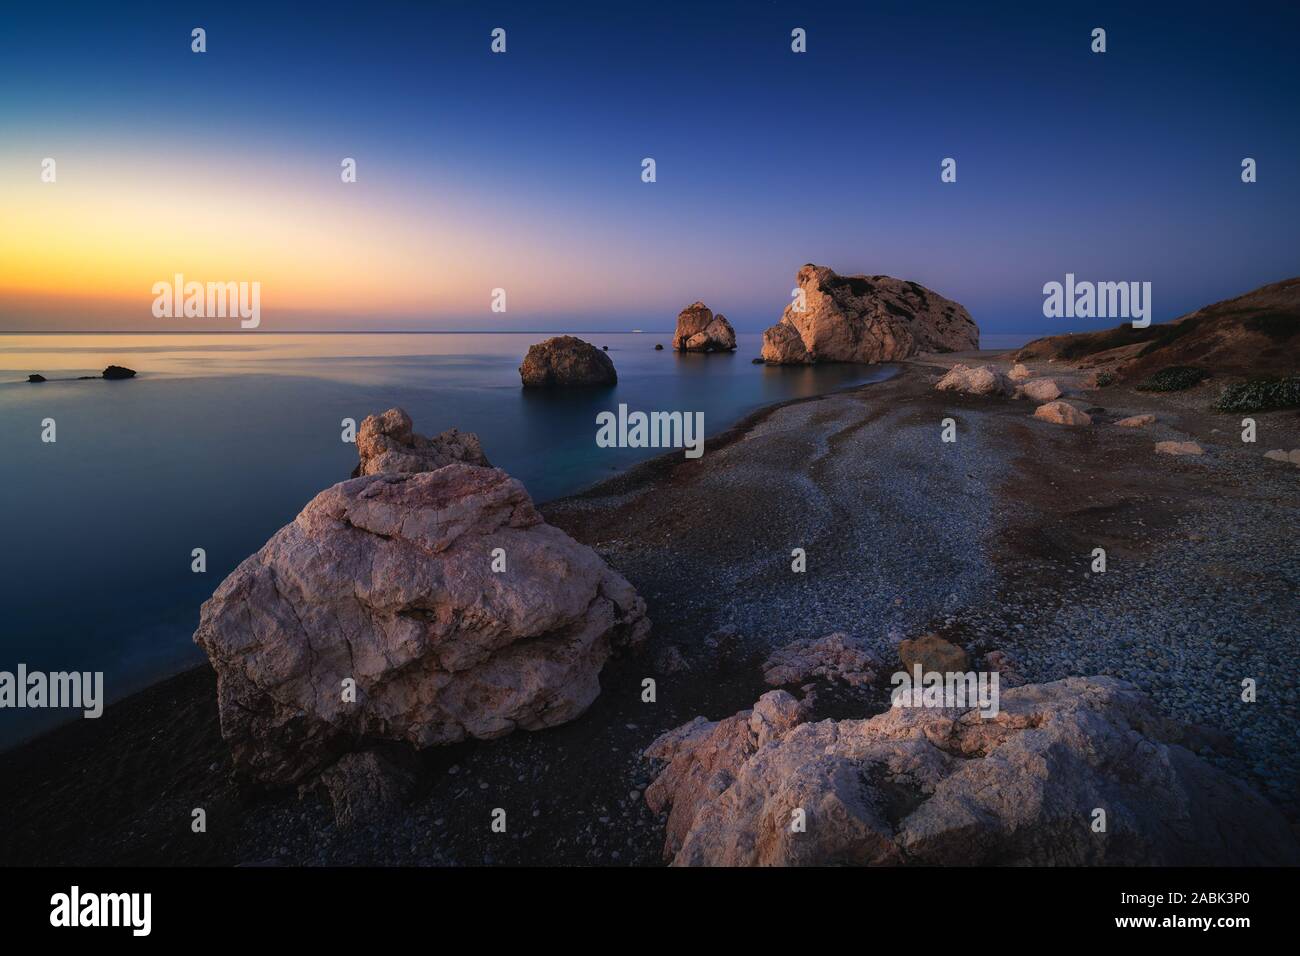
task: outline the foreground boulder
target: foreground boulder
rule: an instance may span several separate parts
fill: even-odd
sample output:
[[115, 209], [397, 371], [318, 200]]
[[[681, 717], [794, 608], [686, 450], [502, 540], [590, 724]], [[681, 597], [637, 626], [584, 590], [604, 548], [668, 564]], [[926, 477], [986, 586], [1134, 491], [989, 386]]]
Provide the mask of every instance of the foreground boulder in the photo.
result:
[[366, 416], [357, 432], [356, 443], [360, 460], [351, 477], [383, 473], [410, 474], [433, 470], [455, 462], [491, 467], [483, 452], [477, 435], [449, 429], [431, 439], [414, 432], [412, 420], [403, 409], [394, 407], [378, 415]]
[[723, 314], [714, 314], [703, 302], [697, 301], [682, 311], [678, 316], [672, 346], [675, 351], [700, 351], [707, 352], [736, 350], [736, 340], [734, 330]]
[[963, 364], [955, 364], [936, 384], [934, 389], [942, 391], [956, 391], [966, 394], [986, 396], [993, 395], [1009, 395], [1013, 393], [1014, 387], [1006, 376], [997, 369], [991, 366], [970, 367]]
[[614, 648], [641, 640], [649, 629], [643, 601], [595, 552], [544, 522], [521, 484], [500, 470], [459, 463], [417, 474], [375, 474], [342, 482], [318, 494], [297, 517], [236, 568], [204, 605], [195, 639], [217, 671], [220, 722], [237, 768], [268, 784], [299, 782], [368, 740], [404, 741], [419, 748], [554, 726], [579, 716], [599, 694], [599, 672]]
[[978, 349], [979, 330], [964, 307], [916, 283], [885, 276], [840, 276], [827, 267], [807, 264], [798, 271], [797, 282], [801, 295], [786, 307], [779, 323], [765, 331], [762, 358], [773, 364], [803, 364], [821, 361], [872, 363], [900, 360], [920, 352], [947, 352]]
[[600, 386], [617, 384], [617, 375], [612, 360], [600, 349], [574, 336], [559, 336], [531, 346], [519, 369], [523, 386], [531, 387], [566, 386]]
[[[983, 720], [973, 711], [897, 707], [870, 719], [805, 723], [799, 704], [767, 693], [754, 708], [716, 724], [698, 719], [658, 739], [646, 753], [669, 763], [645, 794], [653, 810], [671, 807], [665, 852], [675, 865], [1227, 865], [1300, 863], [1300, 848], [1284, 817], [1259, 795], [1182, 746], [1187, 731], [1162, 717], [1137, 687], [1108, 677], [1090, 677], [1005, 689], [998, 716]], [[1092, 831], [1097, 808], [1106, 811], [1106, 832]], [[790, 824], [801, 809], [807, 824], [802, 831]]]

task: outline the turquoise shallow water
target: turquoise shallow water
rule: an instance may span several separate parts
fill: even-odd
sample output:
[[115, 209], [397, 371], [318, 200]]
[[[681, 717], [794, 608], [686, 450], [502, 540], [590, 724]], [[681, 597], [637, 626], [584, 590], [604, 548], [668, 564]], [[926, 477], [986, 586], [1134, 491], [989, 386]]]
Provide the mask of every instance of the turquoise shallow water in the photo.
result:
[[[583, 334], [596, 345], [607, 345], [620, 377], [615, 388], [545, 393], [520, 388], [517, 367], [529, 344], [547, 337], [537, 333], [284, 335], [238, 333], [222, 335], [0, 335], [0, 527], [5, 531], [0, 556], [0, 669], [105, 671], [106, 694], [111, 700], [202, 659], [190, 640], [201, 604], [234, 566], [289, 521], [317, 491], [348, 476], [356, 460], [355, 446], [340, 441], [340, 421], [399, 405], [411, 413], [418, 431], [429, 435], [453, 426], [478, 433], [489, 460], [521, 479], [538, 502], [573, 492], [661, 451], [598, 448], [595, 415], [625, 402], [631, 410], [703, 412], [706, 436], [716, 434], [759, 406], [887, 377], [889, 368], [852, 366], [780, 369], [752, 365], [761, 343], [758, 335], [741, 335], [736, 354], [680, 355], [652, 347], [671, 338], [661, 334]], [[0, 709], [0, 746], [68, 717], [68, 712]], [[131, 382], [54, 380], [98, 372], [111, 363], [139, 370]], [[191, 572], [191, 550], [207, 550], [207, 573]], [[55, 419], [57, 442], [41, 442], [41, 421]], [[23, 381], [34, 371], [51, 380], [35, 386]]]

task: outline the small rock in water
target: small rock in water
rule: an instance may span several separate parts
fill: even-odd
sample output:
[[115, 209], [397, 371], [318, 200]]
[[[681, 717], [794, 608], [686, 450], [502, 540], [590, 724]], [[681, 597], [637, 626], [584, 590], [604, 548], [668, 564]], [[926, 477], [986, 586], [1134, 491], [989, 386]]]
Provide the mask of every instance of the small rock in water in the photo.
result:
[[102, 378], [110, 380], [119, 380], [133, 378], [136, 374], [135, 370], [115, 365], [110, 365], [102, 371]]
[[45, 382], [46, 378], [42, 375], [38, 373], [29, 375], [27, 381], [30, 383], [38, 383]]

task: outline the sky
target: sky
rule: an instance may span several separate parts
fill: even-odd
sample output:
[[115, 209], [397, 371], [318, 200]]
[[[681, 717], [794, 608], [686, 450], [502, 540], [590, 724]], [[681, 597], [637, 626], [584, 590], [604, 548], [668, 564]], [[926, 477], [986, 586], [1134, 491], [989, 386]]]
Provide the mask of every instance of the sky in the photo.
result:
[[[758, 331], [778, 320], [802, 263], [914, 280], [966, 305], [985, 333], [1066, 331], [1118, 324], [1114, 320], [1044, 319], [1042, 285], [1065, 278], [1150, 282], [1156, 322], [1300, 273], [1299, 4], [841, 3], [392, 3], [292, 5], [269, 1], [253, 4], [6, 4], [0, 11], [0, 331], [235, 331], [234, 320], [154, 318], [152, 286], [179, 273], [193, 282], [260, 282], [262, 330], [664, 329], [696, 298], [729, 316], [740, 331]], [[1241, 183], [1242, 158], [1257, 159], [1258, 182]], [[1107, 53], [1091, 52], [1093, 28], [1107, 29]], [[207, 53], [191, 52], [192, 28], [206, 29]], [[957, 182], [940, 182], [941, 160], [956, 159]], [[506, 29], [506, 53], [491, 53], [491, 30]], [[793, 28], [807, 31], [807, 53], [791, 52]], [[357, 160], [357, 182], [341, 182], [343, 158]], [[56, 182], [40, 181], [44, 158], [56, 160]], [[495, 288], [506, 289], [506, 313], [491, 311]], [[642, 182], [643, 158], [655, 159], [656, 182]]]

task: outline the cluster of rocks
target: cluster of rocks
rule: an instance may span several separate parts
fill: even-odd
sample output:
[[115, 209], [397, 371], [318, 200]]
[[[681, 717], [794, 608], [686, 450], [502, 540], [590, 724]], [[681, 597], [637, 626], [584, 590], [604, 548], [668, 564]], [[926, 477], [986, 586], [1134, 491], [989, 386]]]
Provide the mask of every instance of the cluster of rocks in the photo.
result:
[[734, 329], [721, 313], [715, 314], [701, 301], [697, 301], [678, 314], [672, 345], [674, 351], [711, 352], [736, 350], [736, 339]]
[[921, 352], [946, 352], [978, 349], [979, 330], [964, 307], [918, 284], [886, 276], [839, 276], [829, 268], [808, 263], [797, 272], [797, 296], [785, 309], [779, 322], [765, 331], [761, 358], [772, 364], [807, 364], [824, 361], [866, 363], [896, 361]]
[[1062, 390], [1054, 379], [1033, 377], [1033, 373], [1022, 364], [1016, 364], [1008, 374], [993, 366], [972, 367], [956, 363], [936, 384], [934, 389], [978, 396], [1003, 396], [1043, 403], [1035, 410], [1033, 417], [1039, 420], [1066, 426], [1091, 425], [1092, 419], [1087, 413], [1068, 402], [1060, 400]]
[[384, 473], [395, 474], [411, 474], [435, 470], [449, 464], [459, 462], [491, 468], [476, 434], [461, 432], [453, 427], [431, 438], [414, 433], [412, 420], [404, 410], [394, 407], [379, 415], [371, 415], [364, 419], [357, 432], [356, 439], [359, 461], [351, 477]]
[[[108, 365], [99, 376], [79, 376], [77, 380], [88, 380], [98, 378], [109, 380], [123, 380], [132, 378], [137, 374], [135, 370], [117, 365]], [[49, 381], [46, 377], [38, 373], [31, 373], [27, 379], [27, 383], [43, 383]]]
[[[579, 716], [599, 694], [599, 673], [613, 651], [641, 641], [650, 629], [644, 603], [629, 583], [591, 550], [543, 520], [520, 482], [488, 464], [474, 435], [448, 432], [431, 440], [414, 434], [406, 413], [392, 409], [364, 421], [358, 434], [362, 476], [329, 487], [227, 577], [203, 606], [195, 639], [217, 671], [221, 727], [237, 770], [271, 786], [308, 782], [346, 755], [368, 752], [377, 744], [396, 741], [419, 748], [554, 726]], [[381, 804], [401, 789], [384, 782], [347, 785], [385, 766], [378, 757], [338, 765], [325, 780], [347, 816], [357, 807]]]
[[644, 795], [652, 810], [668, 813], [664, 855], [675, 865], [1185, 865], [1296, 864], [1300, 847], [1283, 816], [1260, 796], [1182, 746], [1184, 729], [1162, 717], [1135, 686], [1106, 677], [1079, 677], [1005, 689], [997, 716], [983, 719], [973, 710], [897, 707], [869, 719], [807, 722], [808, 706], [781, 689], [763, 694], [753, 708], [716, 722], [698, 718], [658, 738], [645, 753], [666, 765]]

